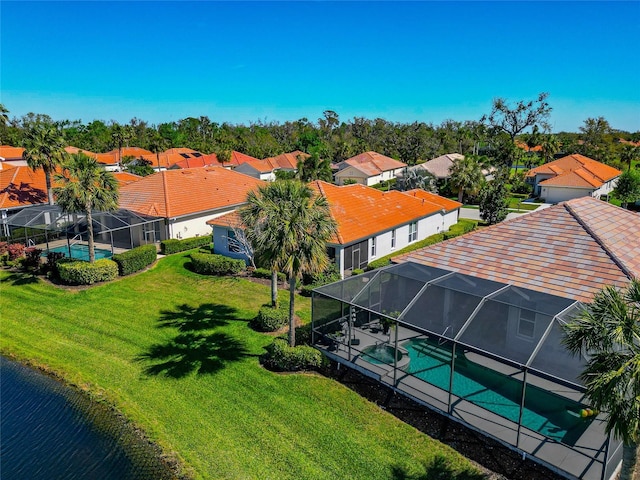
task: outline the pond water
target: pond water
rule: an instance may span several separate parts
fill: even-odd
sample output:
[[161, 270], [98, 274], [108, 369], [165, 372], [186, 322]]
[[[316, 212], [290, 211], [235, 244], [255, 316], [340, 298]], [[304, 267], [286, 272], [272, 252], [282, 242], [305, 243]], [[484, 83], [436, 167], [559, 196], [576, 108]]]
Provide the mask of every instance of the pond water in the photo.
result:
[[80, 479], [123, 480], [170, 479], [175, 478], [171, 470], [160, 460], [157, 448], [141, 440], [130, 426], [103, 404], [94, 402], [87, 396], [41, 373], [0, 356], [0, 451], [2, 478], [18, 480]]

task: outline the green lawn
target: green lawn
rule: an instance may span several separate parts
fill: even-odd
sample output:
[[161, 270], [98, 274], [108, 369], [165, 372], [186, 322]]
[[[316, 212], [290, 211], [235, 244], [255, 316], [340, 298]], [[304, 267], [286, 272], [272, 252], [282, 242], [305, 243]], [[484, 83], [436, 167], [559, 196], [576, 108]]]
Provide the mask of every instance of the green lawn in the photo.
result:
[[[318, 375], [280, 375], [261, 369], [257, 357], [273, 337], [252, 331], [246, 323], [269, 298], [269, 288], [243, 279], [221, 279], [199, 276], [184, 269], [185, 253], [164, 258], [151, 271], [80, 291], [63, 290], [27, 276], [0, 270], [0, 352], [33, 362], [61, 374], [68, 381], [113, 404], [167, 451], [179, 457], [192, 477], [206, 479], [407, 479], [434, 478], [476, 479], [482, 478], [469, 462], [449, 448], [406, 425], [338, 383]], [[298, 314], [304, 319], [310, 319], [310, 299], [298, 298]]]

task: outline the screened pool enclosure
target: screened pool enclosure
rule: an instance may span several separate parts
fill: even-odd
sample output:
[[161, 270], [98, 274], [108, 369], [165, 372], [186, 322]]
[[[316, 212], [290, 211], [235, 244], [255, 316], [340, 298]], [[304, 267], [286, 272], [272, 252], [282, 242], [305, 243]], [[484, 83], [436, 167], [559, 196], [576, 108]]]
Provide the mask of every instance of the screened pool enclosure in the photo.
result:
[[563, 334], [561, 326], [583, 307], [577, 301], [446, 270], [409, 262], [355, 276], [316, 289], [313, 294], [313, 343], [330, 358], [355, 369], [424, 404], [533, 457], [538, 461], [570, 478], [609, 479], [621, 460], [621, 443], [606, 434], [603, 416], [591, 409], [583, 396], [584, 388], [579, 378], [586, 358], [572, 356], [561, 344]]
[[[82, 213], [65, 213], [56, 205], [43, 205], [26, 208], [7, 218], [3, 227], [3, 234], [10, 241], [23, 243], [28, 246], [34, 246], [43, 250], [45, 254], [50, 251], [59, 251], [68, 256], [85, 259], [88, 240], [87, 216]], [[164, 219], [154, 217], [145, 217], [128, 210], [120, 209], [113, 212], [92, 211], [92, 222], [97, 256], [104, 257], [142, 245], [164, 241]]]

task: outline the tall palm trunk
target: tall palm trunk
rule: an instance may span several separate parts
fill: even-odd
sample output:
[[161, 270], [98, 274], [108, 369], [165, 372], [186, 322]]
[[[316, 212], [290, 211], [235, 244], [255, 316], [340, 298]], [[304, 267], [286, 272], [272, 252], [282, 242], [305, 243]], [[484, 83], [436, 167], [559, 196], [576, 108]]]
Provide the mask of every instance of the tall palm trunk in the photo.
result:
[[277, 308], [278, 306], [278, 272], [276, 269], [272, 269], [271, 286], [271, 304], [273, 308]]
[[633, 480], [638, 477], [634, 475], [637, 460], [638, 448], [638, 443], [629, 443], [631, 444], [623, 443], [623, 450], [622, 463], [620, 475], [620, 480]]
[[95, 260], [95, 253], [93, 232], [92, 219], [91, 206], [87, 204], [86, 209], [86, 215], [88, 231], [88, 239], [89, 259], [90, 263], [94, 264]]
[[294, 305], [295, 299], [296, 277], [292, 275], [289, 279], [289, 302], [289, 346], [294, 348], [295, 344], [295, 322], [294, 315], [295, 307]]
[[458, 201], [459, 203], [463, 203], [463, 195], [464, 191], [463, 187], [459, 187], [458, 197]]
[[46, 186], [48, 198], [48, 201], [49, 205], [54, 205], [54, 198], [52, 186], [51, 181], [51, 172], [47, 169], [44, 170], [45, 176]]

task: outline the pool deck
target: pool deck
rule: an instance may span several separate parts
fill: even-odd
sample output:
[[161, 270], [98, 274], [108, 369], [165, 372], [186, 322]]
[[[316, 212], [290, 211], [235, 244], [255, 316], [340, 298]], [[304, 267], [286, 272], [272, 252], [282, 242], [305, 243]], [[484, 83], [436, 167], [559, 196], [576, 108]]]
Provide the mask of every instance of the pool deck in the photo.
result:
[[[332, 337], [333, 341], [328, 346], [316, 345], [326, 351], [330, 358], [353, 367], [421, 403], [463, 422], [473, 429], [490, 436], [507, 445], [535, 458], [541, 463], [569, 478], [589, 480], [600, 480], [605, 457], [607, 437], [603, 415], [593, 418], [571, 446], [548, 438], [523, 426], [518, 431], [518, 424], [461, 398], [433, 385], [390, 365], [369, 363], [361, 354], [362, 350], [371, 345], [394, 344], [396, 337], [395, 328], [384, 334], [379, 324], [374, 322], [352, 328], [350, 341], [347, 326]], [[578, 402], [583, 400], [583, 393], [536, 376], [528, 375], [528, 383]], [[466, 354], [468, 359], [508, 375], [514, 375], [514, 368], [477, 354], [470, 352]], [[416, 338], [426, 338], [419, 333], [400, 326], [397, 331], [398, 344]], [[612, 442], [611, 452], [619, 444]]]
[[[46, 253], [48, 249], [54, 249], [60, 247], [67, 247], [68, 243], [66, 239], [60, 239], [51, 241], [47, 244], [37, 244], [35, 247], [42, 250]], [[95, 248], [107, 251], [112, 252], [112, 248], [110, 244], [95, 242]], [[113, 253], [115, 254], [122, 253], [128, 250], [128, 249], [113, 247]], [[79, 244], [86, 245], [86, 242], [78, 242]]]

